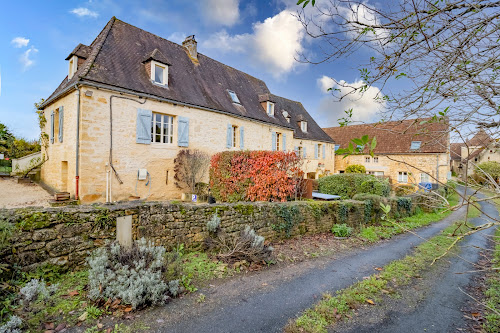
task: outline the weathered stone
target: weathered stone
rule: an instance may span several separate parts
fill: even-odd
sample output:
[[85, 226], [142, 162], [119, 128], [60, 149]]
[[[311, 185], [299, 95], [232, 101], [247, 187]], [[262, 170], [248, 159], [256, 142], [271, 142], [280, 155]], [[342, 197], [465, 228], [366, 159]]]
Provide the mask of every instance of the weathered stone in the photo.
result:
[[78, 247], [84, 240], [80, 237], [73, 237], [71, 238], [64, 238], [55, 240], [47, 243], [46, 247], [48, 252], [51, 257], [57, 257], [63, 255], [68, 254]]
[[88, 222], [86, 223], [64, 224], [60, 224], [55, 226], [55, 231], [56, 229], [57, 234], [63, 237], [72, 237], [83, 234], [89, 232], [92, 228], [92, 223]]
[[32, 239], [35, 241], [46, 241], [54, 239], [57, 237], [57, 233], [56, 230], [52, 229], [38, 229], [40, 230], [35, 230], [33, 233]]
[[28, 245], [25, 247], [24, 247], [23, 251], [29, 251], [41, 249], [45, 247], [46, 243], [44, 242], [35, 242]]

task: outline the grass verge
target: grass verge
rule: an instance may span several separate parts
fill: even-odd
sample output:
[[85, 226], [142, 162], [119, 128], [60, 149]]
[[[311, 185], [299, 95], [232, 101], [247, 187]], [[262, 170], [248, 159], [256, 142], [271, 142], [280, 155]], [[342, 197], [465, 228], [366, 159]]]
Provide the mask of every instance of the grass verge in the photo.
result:
[[[488, 287], [485, 293], [486, 299], [486, 304], [491, 309], [486, 309], [486, 313], [485, 317], [486, 321], [483, 325], [484, 330], [487, 332], [500, 332], [500, 315], [497, 313], [500, 313], [500, 271], [494, 271], [488, 279], [487, 283]], [[500, 263], [500, 229], [497, 229], [495, 236], [495, 248], [492, 261], [492, 267], [499, 267]], [[500, 207], [500, 202], [496, 204]]]
[[[457, 237], [450, 234], [456, 229], [458, 225], [452, 225], [444, 230], [441, 234], [418, 246], [413, 254], [402, 259], [394, 261], [385, 267], [378, 273], [345, 289], [338, 291], [336, 295], [325, 294], [320, 301], [286, 326], [285, 332], [289, 333], [302, 332], [311, 332], [318, 333], [327, 332], [327, 327], [332, 325], [337, 321], [352, 317], [354, 310], [365, 304], [374, 305], [382, 301], [383, 294], [393, 294], [398, 286], [409, 284], [413, 278], [419, 277], [434, 259], [444, 254], [456, 241]], [[460, 231], [465, 231], [463, 224]]]

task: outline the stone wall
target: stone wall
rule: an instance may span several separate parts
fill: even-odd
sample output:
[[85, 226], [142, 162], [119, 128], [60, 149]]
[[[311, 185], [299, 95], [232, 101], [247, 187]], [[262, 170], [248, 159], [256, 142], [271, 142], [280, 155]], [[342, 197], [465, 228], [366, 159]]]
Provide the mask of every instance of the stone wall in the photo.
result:
[[334, 223], [346, 223], [356, 228], [366, 223], [373, 223], [373, 218], [365, 214], [366, 202], [346, 200], [347, 201], [323, 202], [254, 203], [220, 204], [213, 205], [205, 204], [200, 205], [150, 202], [132, 202], [110, 205], [69, 207], [38, 209], [21, 209], [3, 210], [0, 214], [0, 219], [16, 226], [7, 246], [0, 250], [0, 261], [18, 265], [27, 269], [32, 269], [39, 265], [48, 264], [74, 266], [82, 264], [89, 251], [105, 244], [106, 240], [114, 240], [116, 236], [115, 226], [117, 217], [121, 216], [132, 215], [132, 229], [134, 240], [144, 237], [170, 249], [181, 243], [190, 248], [200, 248], [208, 234], [206, 226], [207, 221], [216, 213], [221, 217], [221, 229], [230, 234], [237, 235], [248, 225], [269, 241], [277, 240], [285, 237], [284, 231], [277, 231], [272, 227], [286, 222], [286, 216], [294, 216], [298, 219], [292, 220], [291, 236], [313, 234], [330, 231]]

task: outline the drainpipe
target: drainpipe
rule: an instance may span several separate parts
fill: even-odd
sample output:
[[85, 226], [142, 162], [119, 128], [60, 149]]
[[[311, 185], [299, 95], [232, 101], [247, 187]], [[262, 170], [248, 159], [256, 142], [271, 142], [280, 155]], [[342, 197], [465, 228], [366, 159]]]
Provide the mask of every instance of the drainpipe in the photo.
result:
[[79, 139], [80, 123], [80, 89], [76, 83], [75, 87], [77, 95], [77, 115], [76, 120], [77, 118], [76, 129], [76, 159], [75, 180], [76, 181], [75, 188], [75, 199], [78, 200], [79, 198], [79, 157], [80, 143]]

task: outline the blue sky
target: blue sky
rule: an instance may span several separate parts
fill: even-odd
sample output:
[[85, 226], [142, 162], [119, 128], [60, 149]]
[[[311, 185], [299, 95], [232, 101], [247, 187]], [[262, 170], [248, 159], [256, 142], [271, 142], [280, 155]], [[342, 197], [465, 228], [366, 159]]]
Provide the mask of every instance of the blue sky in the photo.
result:
[[345, 61], [318, 65], [302, 64], [295, 61], [298, 50], [313, 55], [319, 52], [317, 42], [310, 40], [293, 14], [297, 9], [296, 0], [201, 0], [197, 1], [175, 0], [126, 1], [113, 0], [65, 1], [11, 1], [2, 3], [0, 14], [0, 71], [1, 77], [0, 100], [0, 122], [4, 123], [18, 136], [31, 139], [38, 138], [39, 132], [33, 103], [49, 96], [67, 74], [67, 63], [64, 59], [78, 43], [89, 45], [112, 16], [180, 44], [185, 36], [195, 34], [199, 52], [264, 80], [273, 94], [300, 101], [322, 127], [336, 125], [336, 120], [347, 108], [354, 107], [365, 121], [373, 120], [377, 107], [368, 94], [360, 100], [335, 103], [325, 90], [332, 85], [331, 77], [353, 83], [359, 80], [356, 60], [365, 60], [371, 55], [360, 52], [358, 56]]

